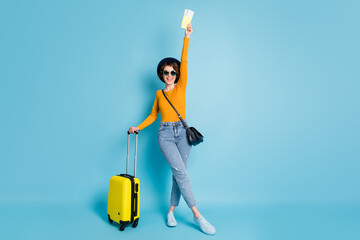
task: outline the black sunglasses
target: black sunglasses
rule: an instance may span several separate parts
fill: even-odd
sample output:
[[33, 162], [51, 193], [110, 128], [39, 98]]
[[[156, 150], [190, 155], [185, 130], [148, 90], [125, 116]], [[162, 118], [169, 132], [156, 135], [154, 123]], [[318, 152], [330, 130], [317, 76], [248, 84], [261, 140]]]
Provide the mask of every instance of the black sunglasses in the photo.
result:
[[[170, 75], [169, 74], [169, 73], [166, 69], [164, 72], [165, 77], [166, 76]], [[176, 72], [175, 71], [171, 71], [171, 76], [175, 76], [176, 74]]]

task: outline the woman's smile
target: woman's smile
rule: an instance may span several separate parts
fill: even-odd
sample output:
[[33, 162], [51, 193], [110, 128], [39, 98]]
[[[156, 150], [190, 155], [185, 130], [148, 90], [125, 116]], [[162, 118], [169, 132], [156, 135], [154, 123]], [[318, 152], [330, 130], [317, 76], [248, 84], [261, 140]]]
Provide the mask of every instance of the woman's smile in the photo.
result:
[[172, 77], [167, 77], [166, 80], [167, 82], [171, 82], [176, 78]]

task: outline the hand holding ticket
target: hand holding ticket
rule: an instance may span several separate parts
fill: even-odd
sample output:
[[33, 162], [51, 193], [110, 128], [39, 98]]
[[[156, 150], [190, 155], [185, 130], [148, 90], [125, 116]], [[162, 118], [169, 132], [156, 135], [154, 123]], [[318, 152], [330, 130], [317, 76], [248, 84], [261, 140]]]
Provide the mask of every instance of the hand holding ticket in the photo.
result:
[[188, 24], [191, 23], [192, 17], [193, 19], [194, 12], [188, 9], [185, 9], [185, 10], [182, 22], [181, 27], [182, 28], [186, 29]]
[[185, 37], [189, 38], [192, 32], [193, 32], [192, 25], [190, 22], [187, 26], [187, 27], [185, 31]]

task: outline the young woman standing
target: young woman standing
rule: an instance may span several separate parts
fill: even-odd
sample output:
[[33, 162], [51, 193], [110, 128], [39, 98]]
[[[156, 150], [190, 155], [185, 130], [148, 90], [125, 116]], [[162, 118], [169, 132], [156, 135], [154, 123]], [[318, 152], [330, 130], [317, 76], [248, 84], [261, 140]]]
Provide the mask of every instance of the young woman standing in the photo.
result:
[[[180, 196], [182, 195], [187, 204], [192, 211], [194, 216], [194, 220], [199, 226], [204, 233], [211, 234], [215, 234], [216, 230], [201, 214], [197, 208], [195, 200], [190, 183], [190, 180], [186, 170], [188, 157], [192, 146], [188, 142], [186, 136], [186, 130], [175, 111], [163, 95], [162, 90], [158, 90], [156, 93], [154, 104], [150, 115], [138, 126], [129, 128], [130, 133], [141, 130], [153, 123], [156, 119], [160, 110], [161, 116], [161, 120], [159, 129], [158, 140], [161, 151], [169, 164], [173, 174], [173, 182], [171, 194], [170, 208], [167, 217], [167, 225], [171, 227], [175, 227], [177, 223], [174, 216], [174, 211], [180, 200]], [[181, 59], [181, 64], [176, 58], [164, 58], [158, 65], [157, 72], [158, 76], [165, 84], [164, 93], [178, 111], [185, 121], [185, 97], [187, 82], [187, 60], [189, 40], [190, 36], [193, 31], [191, 22], [185, 31], [185, 35]]]

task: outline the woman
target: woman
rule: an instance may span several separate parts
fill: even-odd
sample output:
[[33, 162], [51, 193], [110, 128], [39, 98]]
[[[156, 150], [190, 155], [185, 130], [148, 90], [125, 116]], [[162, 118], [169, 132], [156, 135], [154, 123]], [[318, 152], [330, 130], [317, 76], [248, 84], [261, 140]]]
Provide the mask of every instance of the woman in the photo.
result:
[[[169, 164], [173, 173], [173, 181], [170, 206], [167, 217], [167, 225], [170, 227], [175, 227], [177, 223], [174, 216], [174, 211], [180, 200], [181, 194], [194, 215], [194, 221], [198, 224], [202, 231], [208, 234], [215, 234], [216, 230], [200, 213], [196, 206], [196, 204], [186, 169], [188, 157], [191, 147], [186, 138], [186, 131], [177, 114], [163, 95], [162, 90], [157, 90], [155, 100], [151, 114], [137, 127], [130, 127], [128, 132], [133, 133], [141, 130], [153, 123], [156, 119], [160, 110], [161, 116], [161, 120], [159, 130], [158, 140], [161, 151]], [[159, 79], [165, 83], [164, 92], [170, 101], [181, 115], [185, 121], [185, 96], [187, 81], [187, 59], [189, 38], [193, 30], [190, 22], [185, 31], [185, 36], [181, 59], [181, 63], [177, 60], [173, 58], [164, 58], [158, 65], [157, 71]]]

